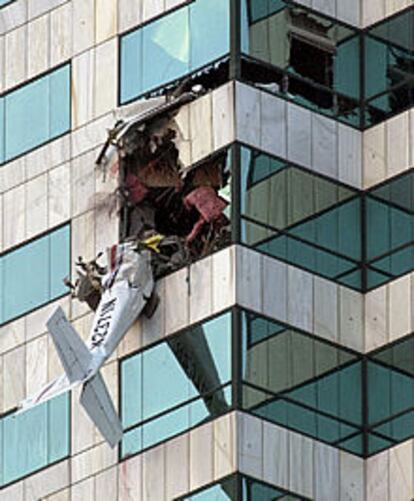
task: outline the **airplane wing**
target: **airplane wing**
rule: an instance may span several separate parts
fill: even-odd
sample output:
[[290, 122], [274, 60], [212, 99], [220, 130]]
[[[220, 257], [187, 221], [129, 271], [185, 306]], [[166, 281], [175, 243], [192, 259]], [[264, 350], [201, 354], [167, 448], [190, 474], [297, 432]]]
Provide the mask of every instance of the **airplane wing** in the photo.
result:
[[53, 313], [47, 322], [48, 329], [52, 337], [57, 352], [65, 371], [67, 378], [70, 383], [83, 380], [87, 376], [92, 360], [92, 356], [88, 348], [79, 335], [67, 319], [65, 314], [59, 305]]

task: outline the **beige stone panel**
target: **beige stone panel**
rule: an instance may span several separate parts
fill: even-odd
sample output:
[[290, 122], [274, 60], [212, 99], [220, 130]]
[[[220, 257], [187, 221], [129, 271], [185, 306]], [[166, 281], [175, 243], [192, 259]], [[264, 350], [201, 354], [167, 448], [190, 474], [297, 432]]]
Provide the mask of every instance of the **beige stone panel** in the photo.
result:
[[336, 17], [336, 4], [335, 0], [312, 0], [312, 8], [324, 14], [328, 15], [332, 17]]
[[2, 8], [0, 18], [0, 33], [2, 34], [11, 30], [27, 21], [27, 6], [28, 0], [17, 0]]
[[118, 491], [119, 501], [142, 501], [142, 469], [143, 455], [139, 455], [131, 458], [118, 464]]
[[[95, 38], [95, 0], [72, 0], [73, 10], [72, 27], [73, 49], [73, 53], [77, 54], [93, 46]], [[83, 75], [85, 79], [87, 77]]]
[[151, 2], [146, 1], [144, 0], [143, 3], [143, 20], [144, 22], [163, 13], [164, 9], [164, 4], [165, 0], [151, 0]]
[[[117, 104], [117, 86], [118, 76], [117, 72], [118, 68], [118, 53], [117, 38], [112, 39], [96, 47], [95, 60], [95, 69], [94, 116], [96, 117], [104, 114], [116, 108]], [[103, 2], [108, 0], [99, 0]]]
[[286, 101], [271, 95], [265, 92], [260, 92], [261, 122], [260, 146], [263, 150], [275, 155], [282, 157], [286, 157], [286, 151], [287, 147], [286, 138], [286, 121], [287, 105]]
[[0, 36], [0, 93], [2, 93], [4, 89], [5, 83], [5, 38], [2, 34], [2, 36]]
[[409, 111], [399, 114], [385, 122], [386, 126], [386, 133], [387, 169], [387, 178], [390, 178], [408, 169], [409, 165]]
[[366, 189], [385, 180], [386, 176], [386, 156], [385, 147], [386, 143], [385, 130], [385, 124], [383, 123], [364, 131], [363, 136], [363, 187]]
[[125, 356], [138, 350], [142, 347], [142, 330], [140, 318], [133, 323], [133, 324], [118, 346], [117, 351], [117, 357], [120, 358]]
[[163, 444], [147, 451], [143, 457], [143, 501], [167, 501], [165, 494], [165, 445]]
[[389, 337], [387, 326], [387, 287], [381, 287], [372, 291], [365, 295], [365, 310], [364, 314], [365, 320], [365, 351], [370, 351], [384, 344], [388, 341]]
[[410, 159], [410, 167], [414, 165], [414, 109], [411, 109], [409, 113], [409, 139]]
[[396, 501], [412, 499], [413, 489], [413, 440], [409, 440], [399, 445], [392, 447], [389, 451], [389, 467], [390, 489], [390, 501]]
[[340, 501], [363, 500], [364, 498], [364, 460], [358, 457], [343, 451], [339, 451], [340, 479]]
[[213, 149], [216, 150], [234, 141], [235, 134], [234, 127], [234, 84], [228, 83], [213, 91], [212, 96], [213, 133]]
[[262, 282], [263, 286], [262, 291], [262, 312], [266, 315], [278, 320], [283, 321], [287, 321], [287, 281], [288, 265], [268, 256], [263, 255], [262, 258]]
[[21, 346], [7, 353], [3, 357], [3, 382], [4, 386], [3, 391], [3, 412], [7, 411], [16, 406], [19, 402], [25, 398], [26, 394], [25, 381], [26, 381], [25, 358], [25, 347]]
[[313, 286], [313, 276], [309, 273], [293, 267], [289, 265], [288, 272], [288, 283], [287, 287], [288, 295], [287, 301], [288, 317], [288, 323], [294, 326], [305, 330], [311, 333], [313, 326], [313, 313], [314, 309]]
[[339, 450], [333, 447], [317, 441], [314, 442], [314, 484], [315, 498], [319, 501], [339, 501]]
[[185, 0], [165, 0], [165, 9], [168, 10], [178, 6], [185, 3]]
[[190, 106], [187, 105], [180, 108], [177, 114], [174, 118], [176, 125], [176, 138], [175, 142], [179, 151], [179, 160], [184, 167], [187, 167], [191, 165], [191, 137], [190, 114]]
[[46, 497], [44, 501], [71, 501], [70, 498], [70, 489], [68, 488]]
[[237, 415], [237, 440], [238, 468], [241, 472], [260, 479], [263, 475], [264, 460], [263, 453], [264, 442], [263, 439], [263, 421], [250, 415], [241, 413]]
[[49, 171], [48, 176], [48, 226], [51, 228], [68, 220], [70, 217], [71, 210], [70, 205], [70, 196], [71, 192], [70, 188], [71, 184], [70, 176], [71, 174], [70, 163], [68, 162]]
[[192, 162], [195, 163], [199, 161], [213, 151], [213, 136], [212, 127], [213, 123], [212, 110], [212, 96], [211, 93], [197, 99], [190, 104], [191, 149], [191, 154]]
[[2, 501], [25, 501], [24, 482], [21, 482], [14, 484], [7, 488], [1, 490], [1, 497]]
[[314, 445], [314, 441], [306, 437], [296, 433], [291, 433], [289, 436], [289, 489], [298, 494], [304, 495], [312, 498], [314, 494], [314, 482], [313, 478], [314, 466], [313, 449]]
[[364, 349], [364, 314], [363, 295], [346, 287], [340, 287], [339, 292], [339, 340], [342, 345], [355, 349], [361, 353]]
[[72, 3], [68, 2], [56, 9], [53, 9], [50, 14], [50, 23], [51, 27], [50, 31], [51, 37], [50, 45], [51, 57], [51, 66], [55, 66], [67, 60], [71, 57], [73, 49], [72, 46], [73, 42], [72, 37]]
[[28, 25], [28, 69], [27, 78], [30, 78], [47, 70], [50, 63], [50, 46], [49, 42], [50, 20], [50, 16], [47, 14], [31, 21]]
[[69, 461], [63, 461], [27, 478], [24, 482], [25, 497], [25, 501], [36, 501], [43, 499], [47, 496], [68, 486], [69, 482]]
[[114, 117], [113, 113], [110, 113], [72, 132], [71, 136], [72, 142], [72, 158], [76, 157], [104, 143], [107, 137], [107, 129], [113, 128], [114, 122]]
[[95, 0], [96, 29], [96, 38], [95, 42], [97, 45], [106, 40], [116, 35], [117, 29], [117, 12], [118, 0]]
[[260, 95], [260, 91], [254, 88], [236, 81], [235, 92], [236, 126], [236, 139], [249, 144], [258, 146], [260, 145], [261, 131], [261, 116]]
[[[338, 123], [338, 179], [343, 182], [357, 188], [362, 188], [362, 136], [361, 132], [345, 125]], [[345, 3], [340, 1], [341, 4]]]
[[189, 298], [190, 302], [190, 323], [194, 323], [211, 315], [212, 313], [212, 258], [210, 256], [192, 264], [190, 270], [190, 281], [189, 285], [190, 289], [190, 294]]
[[52, 313], [58, 306], [62, 307], [62, 308], [66, 315], [69, 315], [69, 297], [64, 297], [60, 299], [42, 307], [35, 310], [31, 313], [25, 316], [24, 319], [26, 323], [26, 341], [32, 340], [42, 334], [47, 333], [46, 323], [48, 319]]
[[392, 341], [412, 331], [411, 316], [412, 303], [411, 288], [411, 275], [407, 275], [391, 282], [388, 286], [388, 305], [389, 327], [389, 339]]
[[[21, 185], [4, 194], [3, 206], [4, 214], [4, 232], [3, 239], [4, 249], [14, 246], [23, 242], [25, 238], [26, 222], [26, 205], [25, 186]], [[13, 215], [13, 217], [9, 217], [9, 215]]]
[[168, 441], [165, 446], [166, 450], [166, 500], [174, 499], [179, 496], [184, 494], [189, 491], [189, 434], [184, 434]]
[[25, 318], [19, 318], [0, 327], [0, 354], [11, 350], [24, 343], [26, 334], [25, 329]]
[[[27, 59], [28, 55], [27, 50], [27, 25], [24, 25], [6, 34], [5, 39], [5, 66], [7, 69], [5, 87], [8, 89], [17, 85], [23, 81], [26, 77], [27, 65]], [[19, 57], [15, 56], [19, 53]]]
[[288, 430], [264, 421], [263, 424], [263, 479], [267, 482], [281, 487], [285, 489], [289, 488], [289, 432]]
[[382, 19], [386, 17], [385, 10], [385, 4], [386, 0], [362, 0], [362, 23], [364, 27], [369, 26]]
[[55, 9], [60, 5], [68, 1], [66, 0], [28, 0], [28, 16], [30, 20], [41, 15], [50, 10]]
[[3, 248], [3, 195], [0, 194], [0, 253], [2, 252]]
[[189, 282], [188, 269], [184, 268], [170, 275], [165, 278], [165, 325], [166, 333], [171, 333], [180, 329], [188, 325], [189, 321]]
[[118, 494], [118, 471], [116, 466], [102, 472], [95, 477], [95, 498], [97, 501], [104, 500], [117, 500]]
[[213, 466], [214, 462], [213, 447], [214, 434], [213, 429], [213, 423], [209, 422], [190, 431], [190, 491], [197, 489], [202, 486], [213, 481]]
[[232, 414], [227, 414], [213, 421], [214, 437], [214, 480], [217, 480], [222, 477], [230, 474], [234, 472], [236, 468], [237, 459], [236, 458], [236, 416], [233, 412]]
[[212, 264], [212, 310], [214, 313], [231, 306], [235, 304], [235, 282], [236, 278], [235, 273], [235, 254], [236, 250], [234, 246], [232, 246], [215, 253], [211, 256]]
[[25, 157], [21, 157], [13, 161], [8, 162], [1, 167], [0, 172], [0, 191], [5, 192], [11, 189], [24, 182], [26, 178], [26, 166]]
[[315, 276], [314, 281], [314, 321], [313, 332], [317, 335], [335, 342], [338, 342], [338, 306], [339, 286], [331, 281]]
[[48, 382], [48, 376], [47, 372], [48, 364], [47, 358], [48, 354], [47, 345], [47, 334], [40, 337], [31, 342], [26, 344], [26, 369], [25, 373], [26, 379], [26, 392], [28, 396], [32, 395], [39, 390]]
[[287, 124], [288, 130], [287, 137], [288, 135], [288, 159], [303, 166], [311, 166], [312, 158], [312, 151], [311, 140], [312, 136], [311, 131], [311, 118], [312, 114], [310, 111], [288, 102]]
[[387, 17], [392, 15], [395, 13], [408, 7], [412, 4], [411, 0], [385, 0], [385, 14]]
[[38, 147], [24, 156], [27, 168], [26, 170], [27, 180], [36, 177], [41, 174], [46, 172], [52, 168], [61, 164], [69, 160], [71, 155], [70, 150], [70, 138], [68, 134]]
[[88, 500], [93, 501], [95, 498], [95, 480], [93, 477], [81, 482], [76, 484], [72, 486], [71, 493], [71, 501], [84, 501]]
[[47, 230], [48, 226], [47, 216], [48, 214], [48, 188], [47, 175], [44, 174], [26, 183], [26, 231], [25, 238], [29, 239]]
[[[111, 449], [105, 441], [99, 445], [88, 449], [83, 452], [72, 457], [71, 464], [71, 474], [72, 482], [76, 483], [88, 477], [96, 474], [103, 470], [107, 469], [117, 463], [117, 449]], [[77, 401], [75, 405], [80, 405]]]
[[121, 33], [141, 24], [142, 20], [142, 5], [144, 0], [118, 0], [118, 32]]
[[95, 151], [90, 152], [85, 154], [72, 160], [71, 169], [71, 202], [72, 216], [76, 216], [85, 212], [93, 208], [93, 204], [95, 189]]
[[[71, 101], [72, 107], [72, 130], [92, 120], [93, 116], [93, 107], [95, 91], [95, 49], [91, 49], [77, 56], [72, 59], [72, 86], [71, 84], [72, 97]], [[90, 0], [82, 0], [86, 2]]]
[[333, 179], [338, 179], [339, 175], [338, 162], [338, 126], [336, 121], [313, 112], [311, 119], [312, 141], [312, 168], [318, 172], [328, 176]]
[[366, 470], [365, 497], [366, 501], [389, 501], [389, 486], [390, 482], [389, 475], [389, 451], [385, 451], [370, 458], [366, 461]]
[[238, 246], [236, 249], [236, 299], [237, 303], [241, 305], [259, 312], [262, 310], [262, 303], [261, 292], [262, 288], [261, 277], [261, 271], [262, 263], [260, 254], [244, 247]]

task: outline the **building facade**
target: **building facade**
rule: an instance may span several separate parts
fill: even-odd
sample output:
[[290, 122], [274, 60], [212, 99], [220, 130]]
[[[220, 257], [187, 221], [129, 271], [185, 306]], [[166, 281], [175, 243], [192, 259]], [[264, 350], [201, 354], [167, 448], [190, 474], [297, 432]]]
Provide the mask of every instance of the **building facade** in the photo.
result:
[[[224, 500], [411, 501], [414, 497], [414, 3], [407, 0], [0, 0], [0, 499], [65, 501]], [[110, 210], [110, 200], [134, 165], [142, 159], [135, 149], [107, 173], [95, 163], [113, 125], [122, 116], [133, 116], [164, 95], [170, 101], [193, 89], [202, 89], [170, 116], [158, 115], [150, 130], [159, 141], [153, 148], [167, 147], [186, 182], [165, 184], [164, 164], [147, 162], [156, 172], [146, 186], [155, 231], [187, 238], [192, 262], [164, 272], [156, 285], [160, 303], [153, 317], [137, 320], [102, 371], [123, 424], [124, 438], [114, 450], [108, 446], [80, 406], [77, 389], [16, 416], [17, 404], [63, 372], [45, 321], [59, 304], [83, 339], [87, 339], [94, 312], [71, 295], [61, 279], [76, 276], [75, 261], [79, 255], [90, 260], [107, 247], [136, 234], [138, 195], [118, 210]], [[186, 186], [214, 188], [225, 203], [226, 231], [208, 219], [201, 234], [173, 203]], [[165, 141], [165, 127], [175, 133]]]

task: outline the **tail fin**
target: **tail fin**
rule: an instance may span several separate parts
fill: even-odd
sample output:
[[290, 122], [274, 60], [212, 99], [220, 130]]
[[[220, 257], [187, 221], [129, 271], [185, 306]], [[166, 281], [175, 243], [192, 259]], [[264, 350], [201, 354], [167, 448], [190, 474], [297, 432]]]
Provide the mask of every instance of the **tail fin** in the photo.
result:
[[80, 398], [80, 402], [100, 432], [112, 448], [122, 439], [122, 427], [107, 388], [102, 377], [99, 373], [84, 384]]
[[57, 352], [68, 378], [71, 383], [82, 380], [86, 377], [92, 360], [92, 355], [79, 335], [69, 322], [61, 307], [58, 307], [47, 321], [47, 326], [53, 340]]

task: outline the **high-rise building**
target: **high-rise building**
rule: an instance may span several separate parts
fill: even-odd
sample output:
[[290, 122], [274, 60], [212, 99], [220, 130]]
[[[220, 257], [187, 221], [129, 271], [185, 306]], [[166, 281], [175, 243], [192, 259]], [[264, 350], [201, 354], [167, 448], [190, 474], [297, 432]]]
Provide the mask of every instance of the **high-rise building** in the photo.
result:
[[[119, 501], [224, 500], [411, 501], [414, 493], [414, 2], [407, 0], [0, 0], [0, 500]], [[94, 311], [71, 295], [62, 278], [76, 279], [76, 258], [93, 259], [101, 250], [149, 229], [170, 237], [168, 258], [157, 267], [159, 304], [153, 316], [136, 322], [101, 371], [125, 430], [120, 444], [111, 450], [79, 403], [79, 389], [16, 415], [17, 405], [63, 372], [45, 321], [59, 304], [83, 339], [88, 337]], [[139, 120], [109, 166], [96, 161], [117, 120]]]

